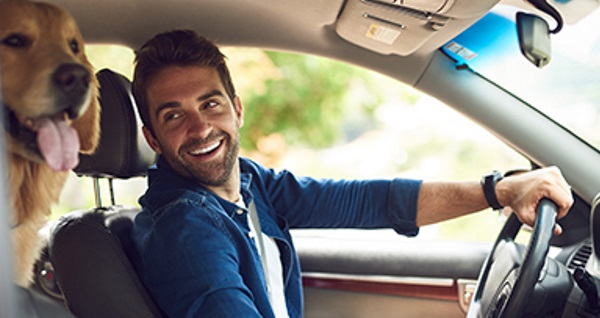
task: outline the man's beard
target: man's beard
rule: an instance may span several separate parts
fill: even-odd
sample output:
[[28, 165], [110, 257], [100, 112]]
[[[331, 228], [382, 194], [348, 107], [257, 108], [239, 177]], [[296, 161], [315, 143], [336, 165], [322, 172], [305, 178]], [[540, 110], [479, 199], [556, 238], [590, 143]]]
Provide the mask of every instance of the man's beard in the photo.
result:
[[[229, 180], [238, 157], [239, 149], [239, 133], [237, 133], [236, 138], [233, 139], [223, 131], [219, 133], [212, 133], [207, 138], [190, 140], [179, 148], [176, 155], [173, 153], [163, 153], [167, 161], [172, 167], [185, 177], [192, 179], [195, 182], [207, 186], [220, 186], [224, 184]], [[196, 164], [186, 159], [192, 156], [188, 151], [198, 146], [207, 144], [220, 138], [222, 143], [218, 148], [224, 147], [225, 152], [223, 156], [201, 164]]]

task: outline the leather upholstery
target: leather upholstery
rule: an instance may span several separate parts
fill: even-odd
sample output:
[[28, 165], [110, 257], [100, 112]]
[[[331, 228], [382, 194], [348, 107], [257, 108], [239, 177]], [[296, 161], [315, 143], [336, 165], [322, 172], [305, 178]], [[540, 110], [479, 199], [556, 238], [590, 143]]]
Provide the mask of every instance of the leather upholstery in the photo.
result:
[[[50, 257], [68, 308], [78, 317], [162, 317], [162, 314], [149, 295], [135, 270], [139, 258], [130, 236], [133, 219], [140, 210], [136, 207], [126, 207], [114, 205], [73, 212], [62, 216], [52, 230], [49, 245]], [[102, 70], [97, 75], [101, 85], [100, 98], [102, 108], [100, 145], [95, 154], [88, 156], [80, 156], [80, 165], [74, 170], [78, 175], [99, 178], [117, 178], [124, 179], [145, 175], [147, 167], [155, 161], [155, 155], [146, 143], [142, 136], [131, 91], [131, 84], [128, 79], [109, 70]]]

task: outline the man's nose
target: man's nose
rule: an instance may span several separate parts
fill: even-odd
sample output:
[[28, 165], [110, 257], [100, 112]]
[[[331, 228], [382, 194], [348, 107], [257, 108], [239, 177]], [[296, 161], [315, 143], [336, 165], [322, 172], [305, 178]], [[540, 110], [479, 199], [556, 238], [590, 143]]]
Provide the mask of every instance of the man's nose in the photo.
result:
[[188, 134], [192, 137], [200, 138], [204, 138], [209, 135], [212, 128], [212, 124], [211, 124], [209, 119], [205, 116], [199, 112], [194, 112], [189, 115], [188, 126]]

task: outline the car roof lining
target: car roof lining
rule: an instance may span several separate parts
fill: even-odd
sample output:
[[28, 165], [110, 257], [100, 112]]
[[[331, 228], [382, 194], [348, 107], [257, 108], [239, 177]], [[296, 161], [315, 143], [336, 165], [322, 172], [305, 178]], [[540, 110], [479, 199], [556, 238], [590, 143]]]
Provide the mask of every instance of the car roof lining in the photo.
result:
[[[224, 46], [257, 47], [261, 49], [306, 53], [329, 57], [376, 70], [411, 85], [416, 82], [428, 63], [433, 51], [477, 20], [479, 16], [465, 19], [451, 19], [444, 28], [444, 32], [436, 32], [430, 40], [409, 56], [389, 55], [377, 53], [344, 40], [336, 31], [336, 21], [345, 4], [345, 0], [267, 1], [258, 1], [249, 6], [247, 1], [239, 0], [222, 1], [218, 0], [190, 1], [178, 0], [181, 6], [170, 6], [167, 11], [160, 0], [134, 0], [124, 1], [108, 0], [85, 3], [88, 7], [85, 11], [81, 10], [77, 0], [49, 0], [69, 10], [78, 22], [87, 43], [113, 43], [117, 33], [121, 44], [136, 49], [155, 34], [177, 28], [191, 28]], [[108, 27], [99, 28], [95, 27], [103, 22], [108, 16], [112, 20]], [[389, 69], [389, 57], [398, 65], [395, 69]], [[139, 13], [143, 12], [145, 19], [131, 18]], [[274, 25], [282, 26], [275, 29]]]
[[[78, 22], [87, 43], [104, 44], [120, 44], [135, 49], [156, 34], [178, 28], [187, 28], [195, 30], [223, 46], [251, 47], [273, 50], [304, 53], [333, 58], [375, 70], [413, 86], [421, 76], [435, 51], [442, 45], [477, 21], [497, 0], [479, 1], [475, 4], [463, 0], [441, 1], [446, 8], [441, 10], [450, 18], [441, 30], [437, 31], [423, 44], [407, 56], [377, 53], [372, 46], [350, 43], [339, 35], [337, 22], [349, 0], [306, 0], [302, 1], [280, 0], [266, 0], [251, 2], [243, 0], [205, 0], [201, 1], [187, 0], [175, 0], [166, 5], [162, 0], [109, 0], [86, 2], [85, 11], [78, 0], [48, 0], [69, 10]], [[421, 5], [432, 1], [405, 1], [403, 3]], [[396, 68], [389, 68], [391, 58]], [[358, 34], [362, 32], [358, 27], [354, 32]], [[104, 23], [108, 16], [111, 24]], [[115, 43], [116, 34], [120, 42]], [[522, 8], [529, 5], [521, 3]], [[95, 27], [102, 24], [103, 28]]]

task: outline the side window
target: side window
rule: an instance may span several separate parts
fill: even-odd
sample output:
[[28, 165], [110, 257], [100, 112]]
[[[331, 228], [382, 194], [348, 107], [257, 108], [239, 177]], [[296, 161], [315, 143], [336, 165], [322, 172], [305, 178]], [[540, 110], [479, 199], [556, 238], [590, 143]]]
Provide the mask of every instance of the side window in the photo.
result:
[[86, 53], [90, 61], [96, 70], [98, 71], [104, 68], [108, 68], [130, 79], [132, 78], [133, 74], [134, 58], [134, 54], [133, 50], [127, 47], [118, 45], [86, 45]]
[[[245, 124], [241, 131], [242, 145], [241, 155], [249, 157], [275, 169], [288, 169], [299, 175], [340, 179], [394, 178], [399, 177], [438, 180], [479, 180], [482, 174], [496, 169], [502, 171], [517, 168], [529, 168], [526, 160], [486, 131], [458, 113], [434, 99], [392, 79], [351, 65], [318, 57], [276, 52], [267, 52], [255, 49], [224, 48], [234, 81], [245, 110]], [[502, 223], [497, 213], [487, 211], [436, 225], [423, 227], [419, 236], [424, 239], [451, 239], [469, 241], [493, 241]], [[130, 48], [112, 45], [95, 45], [86, 47], [86, 52], [97, 70], [107, 67], [128, 77], [132, 76], [134, 55]], [[73, 176], [64, 190], [56, 214], [94, 206], [92, 181]], [[115, 182], [117, 203], [135, 205], [145, 188], [145, 178]], [[296, 231], [295, 235], [340, 235], [343, 231], [313, 230]], [[370, 235], [397, 236], [390, 230], [369, 231]]]

